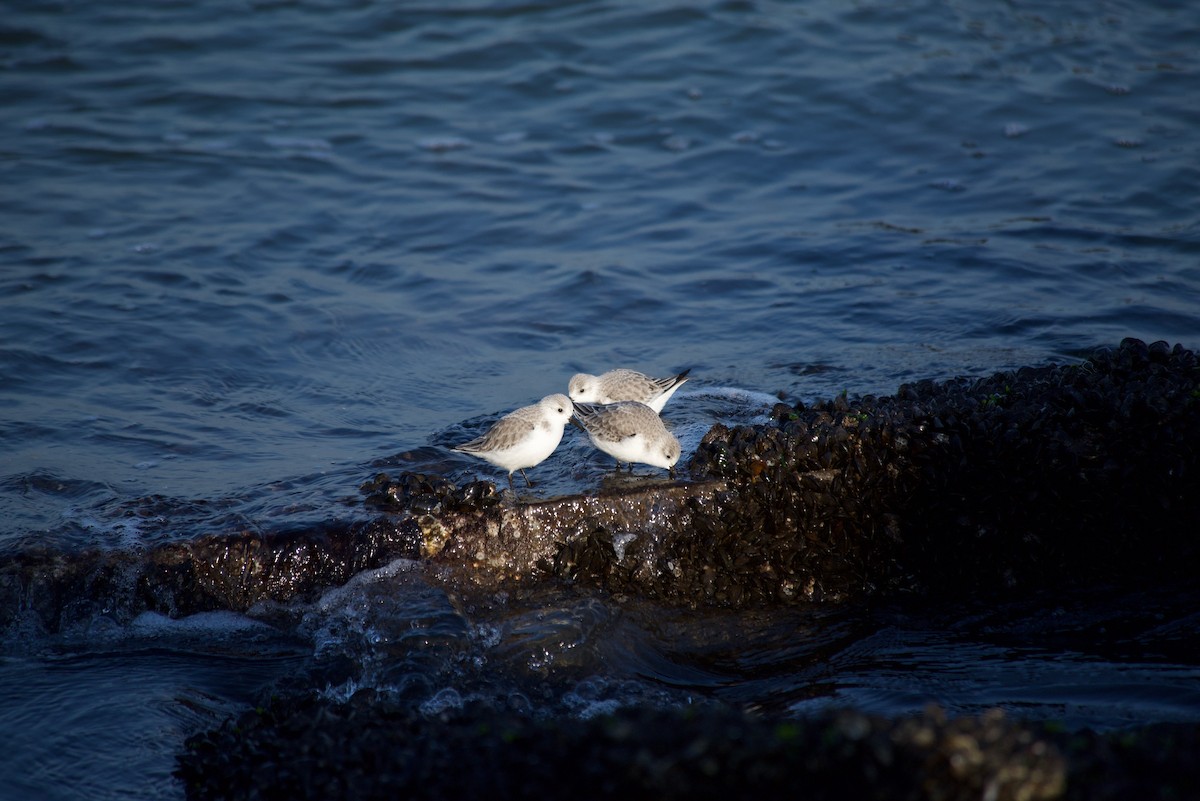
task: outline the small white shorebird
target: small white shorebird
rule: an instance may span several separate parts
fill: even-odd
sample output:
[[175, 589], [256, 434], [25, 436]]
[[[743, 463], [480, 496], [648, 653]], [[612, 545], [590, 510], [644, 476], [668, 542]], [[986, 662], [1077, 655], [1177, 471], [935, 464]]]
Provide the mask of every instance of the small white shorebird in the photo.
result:
[[675, 465], [680, 457], [681, 447], [677, 438], [667, 430], [658, 414], [648, 405], [635, 401], [623, 401], [609, 404], [574, 403], [574, 418], [588, 434], [594, 447], [616, 458], [618, 470], [622, 462], [629, 463], [631, 471], [633, 463], [642, 463], [666, 469], [673, 475]]
[[572, 401], [563, 394], [554, 394], [545, 397], [536, 404], [520, 408], [503, 417], [482, 436], [457, 446], [452, 449], [483, 459], [492, 464], [507, 470], [510, 487], [512, 486], [512, 472], [519, 470], [529, 486], [533, 486], [523, 469], [535, 466], [543, 461], [556, 449], [562, 438], [565, 426], [570, 420], [572, 413]]
[[687, 379], [690, 368], [672, 377], [657, 379], [630, 369], [615, 369], [598, 376], [580, 373], [573, 376], [569, 383], [569, 394], [572, 400], [578, 403], [591, 403], [610, 404], [622, 401], [638, 401], [648, 406], [659, 414], [668, 400]]

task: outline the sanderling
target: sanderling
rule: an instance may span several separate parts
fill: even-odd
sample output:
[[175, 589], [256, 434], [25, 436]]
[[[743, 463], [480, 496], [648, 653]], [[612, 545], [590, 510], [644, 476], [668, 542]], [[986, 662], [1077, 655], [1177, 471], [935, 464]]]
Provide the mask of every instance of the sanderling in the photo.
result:
[[615, 369], [598, 376], [580, 373], [573, 376], [569, 383], [569, 395], [574, 402], [610, 404], [622, 401], [638, 401], [650, 407], [657, 413], [661, 413], [664, 405], [674, 393], [687, 379], [690, 368], [672, 377], [657, 379], [629, 369]]
[[666, 428], [658, 414], [648, 405], [634, 401], [623, 401], [611, 404], [574, 403], [575, 419], [588, 434], [596, 448], [616, 458], [618, 469], [621, 462], [634, 463], [642, 463], [666, 469], [672, 473], [681, 453], [680, 442]]
[[545, 397], [536, 404], [520, 408], [503, 417], [482, 436], [457, 446], [452, 449], [481, 458], [496, 466], [507, 469], [511, 488], [513, 471], [520, 470], [528, 485], [533, 486], [523, 468], [536, 466], [548, 457], [560, 443], [565, 427], [572, 415], [572, 403], [566, 395], [554, 394]]

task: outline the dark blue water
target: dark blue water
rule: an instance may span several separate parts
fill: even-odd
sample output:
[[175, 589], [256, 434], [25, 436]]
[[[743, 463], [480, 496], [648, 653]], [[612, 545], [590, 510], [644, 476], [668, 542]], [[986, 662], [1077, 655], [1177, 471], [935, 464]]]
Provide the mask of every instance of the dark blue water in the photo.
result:
[[[441, 448], [514, 407], [564, 389], [571, 373], [626, 365], [662, 375], [691, 366], [693, 378], [670, 407], [687, 449], [713, 420], [754, 418], [776, 393], [798, 399], [894, 390], [899, 383], [1072, 359], [1128, 335], [1200, 348], [1200, 109], [1195, 103], [1200, 27], [1184, 5], [933, 3], [237, 3], [204, 3], [8, 3], [0, 30], [0, 548], [131, 548], [228, 529], [266, 530], [357, 513], [345, 503], [376, 463], [410, 451], [455, 478], [497, 473]], [[1195, 717], [1195, 664], [1182, 659], [1124, 661], [1053, 646], [1038, 654], [980, 643], [973, 628], [952, 637], [907, 616], [890, 630], [877, 620], [729, 620], [731, 643], [761, 630], [759, 651], [727, 654], [646, 612], [557, 599], [527, 609], [455, 613], [444, 654], [410, 667], [391, 650], [352, 644], [364, 625], [295, 627], [260, 613], [289, 644], [281, 647], [224, 620], [215, 655], [163, 620], [149, 646], [136, 622], [98, 618], [89, 629], [48, 638], [31, 629], [6, 632], [0, 644], [0, 731], [31, 744], [2, 769], [42, 795], [179, 797], [168, 770], [181, 738], [295, 669], [297, 637], [310, 661], [329, 648], [350, 650], [370, 681], [446, 700], [584, 650], [579, 672], [538, 702], [573, 708], [678, 692], [726, 693], [739, 703], [807, 707], [835, 699], [890, 713], [936, 699], [959, 712], [992, 705], [1099, 726]], [[606, 467], [573, 439], [539, 470], [550, 491], [588, 488]], [[402, 582], [388, 625], [403, 626], [445, 606], [445, 599]], [[794, 632], [809, 625], [826, 647], [811, 659], [794, 653]], [[72, 731], [93, 757], [82, 762], [57, 744]], [[106, 673], [156, 677], [114, 690]], [[929, 676], [897, 691], [887, 676]], [[1062, 676], [1084, 676], [1082, 692], [1064, 690]], [[114, 724], [109, 703], [129, 711]]]

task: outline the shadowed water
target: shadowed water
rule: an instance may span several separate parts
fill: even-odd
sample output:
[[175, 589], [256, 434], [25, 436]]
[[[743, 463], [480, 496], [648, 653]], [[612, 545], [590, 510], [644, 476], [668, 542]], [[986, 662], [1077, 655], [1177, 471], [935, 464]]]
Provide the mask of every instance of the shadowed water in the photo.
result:
[[[1185, 6], [1074, 2], [1043, 8], [983, 3], [728, 2], [692, 4], [549, 3], [351, 4], [239, 3], [9, 4], [0, 31], [0, 522], [0, 549], [136, 549], [220, 530], [268, 531], [359, 515], [357, 486], [376, 471], [418, 466], [460, 480], [503, 473], [446, 448], [476, 435], [507, 411], [564, 389], [571, 374], [625, 365], [663, 376], [690, 367], [693, 378], [665, 410], [688, 455], [711, 423], [756, 420], [774, 399], [891, 392], [902, 382], [1074, 359], [1128, 335], [1200, 347], [1200, 133], [1194, 87], [1200, 52], [1194, 16]], [[904, 611], [891, 621], [857, 610], [787, 613], [768, 621], [701, 616], [704, 631], [735, 630], [725, 651], [667, 613], [595, 599], [545, 599], [454, 615], [442, 645], [471, 668], [459, 673], [354, 644], [348, 628], [317, 637], [293, 619], [263, 614], [323, 668], [322, 654], [351, 651], [338, 682], [408, 683], [412, 693], [530, 692], [509, 674], [555, 670], [586, 649], [578, 671], [532, 702], [567, 706], [699, 693], [802, 711], [834, 701], [892, 713], [935, 699], [956, 712], [994, 705], [1103, 726], [1192, 716], [1194, 662], [1143, 657], [1171, 637], [1150, 633], [1127, 657], [1073, 651], [1053, 637], [1043, 651], [999, 645], [968, 623]], [[16, 754], [11, 765], [39, 765], [22, 786], [113, 798], [130, 789], [116, 767], [138, 763], [137, 793], [176, 798], [183, 790], [163, 778], [182, 735], [245, 702], [253, 688], [224, 681], [250, 659], [265, 685], [293, 673], [292, 653], [263, 655], [235, 633], [228, 654], [197, 655], [164, 626], [163, 655], [129, 643], [131, 622], [100, 616], [97, 631], [49, 641], [35, 628], [4, 633], [0, 684], [13, 689], [0, 710], [0, 730], [20, 733], [46, 762]], [[545, 496], [612, 482], [607, 460], [570, 429], [559, 452], [529, 473]], [[55, 755], [58, 729], [110, 745], [89, 762]], [[157, 677], [124, 688], [125, 723], [113, 724], [105, 671]], [[412, 578], [384, 595], [444, 612], [448, 599]], [[1168, 609], [1162, 625], [1188, 631], [1186, 612]], [[188, 713], [196, 687], [214, 698]]]

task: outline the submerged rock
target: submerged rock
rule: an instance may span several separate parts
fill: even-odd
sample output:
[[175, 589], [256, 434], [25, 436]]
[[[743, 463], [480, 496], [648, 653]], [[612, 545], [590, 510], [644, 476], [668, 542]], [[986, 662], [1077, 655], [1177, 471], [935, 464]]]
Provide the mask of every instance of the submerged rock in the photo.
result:
[[669, 709], [634, 707], [596, 718], [534, 717], [477, 702], [430, 715], [364, 690], [341, 704], [310, 695], [279, 699], [188, 740], [176, 771], [191, 799], [462, 798], [703, 799], [800, 797], [813, 800], [859, 798], [974, 800], [1120, 799], [1155, 788], [1159, 797], [1183, 797], [1190, 792], [1198, 727], [1191, 725], [1158, 726], [1103, 736], [1087, 732], [1067, 734], [1052, 727], [1015, 722], [998, 712], [948, 720], [937, 710], [894, 720], [844, 710], [802, 720], [751, 716], [718, 704]]

